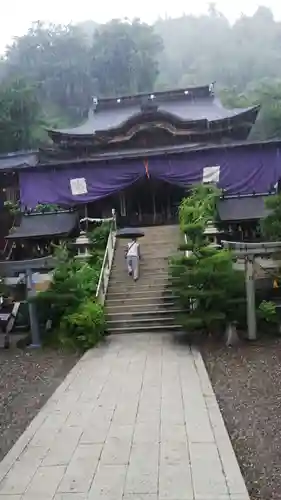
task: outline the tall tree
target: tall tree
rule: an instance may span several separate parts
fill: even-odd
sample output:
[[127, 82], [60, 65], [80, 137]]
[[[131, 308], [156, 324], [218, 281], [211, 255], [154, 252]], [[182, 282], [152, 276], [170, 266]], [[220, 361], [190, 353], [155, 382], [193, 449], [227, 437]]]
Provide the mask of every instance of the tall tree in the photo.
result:
[[8, 49], [4, 60], [0, 60], [0, 77], [22, 78], [35, 84], [38, 98], [48, 121], [59, 123], [66, 122], [70, 125], [79, 121], [88, 107], [93, 95], [106, 96], [125, 94], [192, 85], [204, 84], [217, 81], [217, 90], [231, 89], [223, 93], [223, 98], [232, 107], [252, 105], [258, 102], [263, 104], [263, 109], [254, 131], [255, 138], [281, 137], [280, 122], [281, 42], [281, 23], [275, 21], [271, 11], [261, 6], [253, 16], [242, 16], [232, 26], [212, 3], [208, 13], [198, 17], [187, 15], [174, 19], [158, 20], [153, 27], [136, 20], [132, 22], [116, 20], [101, 26], [90, 20], [77, 26], [65, 26], [37, 23], [33, 24], [27, 34], [16, 39]]
[[112, 96], [153, 90], [154, 85], [158, 72], [157, 56], [162, 49], [162, 45], [161, 38], [155, 34], [152, 27], [137, 20], [131, 23], [115, 20], [102, 26], [95, 32], [93, 46], [93, 69], [92, 73], [93, 77], [97, 83], [98, 95], [105, 96]]
[[239, 93], [236, 88], [226, 89], [222, 90], [221, 93], [222, 100], [225, 105], [231, 108], [236, 107], [246, 107], [259, 104], [261, 107], [261, 111], [257, 121], [251, 133], [251, 138], [257, 140], [281, 138], [281, 80], [265, 79], [259, 83], [247, 85], [244, 93]]
[[271, 11], [264, 7], [260, 7], [253, 16], [242, 16], [233, 25], [211, 4], [208, 14], [196, 17], [191, 15], [185, 15], [175, 19], [160, 20], [155, 23], [155, 31], [163, 38], [164, 46], [164, 51], [160, 60], [160, 73], [158, 83], [161, 88], [175, 85], [180, 87], [191, 84], [204, 84], [215, 80], [225, 87], [237, 86], [241, 93], [249, 83], [258, 81], [266, 76], [273, 78], [281, 78], [281, 57], [280, 52], [281, 24], [275, 21]]
[[79, 27], [37, 23], [33, 24], [26, 35], [16, 38], [12, 46], [7, 49], [6, 62], [9, 75], [26, 78], [36, 83], [39, 97], [41, 102], [49, 104], [50, 102], [74, 118], [78, 118], [88, 107], [91, 97], [94, 92], [90, 71], [90, 49], [88, 40]]
[[13, 82], [7, 82], [0, 87], [0, 152], [5, 153], [10, 151], [14, 151], [34, 148], [38, 143], [38, 137], [37, 132], [40, 125], [40, 110], [34, 87], [31, 86], [22, 80]]

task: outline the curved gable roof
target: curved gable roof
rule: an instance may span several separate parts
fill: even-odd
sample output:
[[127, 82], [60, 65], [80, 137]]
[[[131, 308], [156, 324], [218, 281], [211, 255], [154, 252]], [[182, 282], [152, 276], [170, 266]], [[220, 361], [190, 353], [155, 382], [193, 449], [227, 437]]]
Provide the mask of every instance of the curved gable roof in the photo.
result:
[[53, 129], [49, 129], [49, 133], [54, 136], [60, 135], [77, 137], [82, 136], [91, 136], [106, 133], [117, 130], [130, 125], [130, 123], [146, 119], [148, 123], [153, 120], [163, 118], [169, 121], [174, 121], [183, 125], [203, 121], [207, 124], [229, 119], [233, 119], [238, 116], [250, 114], [252, 117], [250, 121], [254, 122], [259, 110], [259, 106], [252, 107], [244, 109], [233, 109], [231, 110], [224, 108], [222, 104], [218, 98], [214, 97], [209, 87], [199, 87], [201, 88], [188, 90], [180, 90], [143, 96], [127, 97], [115, 99], [105, 99], [98, 102], [95, 109], [90, 110], [88, 118], [86, 122], [79, 126], [74, 128], [57, 130]]
[[55, 236], [66, 236], [70, 234], [78, 224], [78, 213], [66, 211], [64, 212], [22, 215], [20, 226], [14, 228], [14, 230], [5, 238], [12, 240], [32, 238], [39, 238]]
[[10, 170], [27, 167], [35, 167], [38, 163], [38, 151], [21, 151], [17, 152], [12, 152], [5, 155], [0, 155], [0, 170]]

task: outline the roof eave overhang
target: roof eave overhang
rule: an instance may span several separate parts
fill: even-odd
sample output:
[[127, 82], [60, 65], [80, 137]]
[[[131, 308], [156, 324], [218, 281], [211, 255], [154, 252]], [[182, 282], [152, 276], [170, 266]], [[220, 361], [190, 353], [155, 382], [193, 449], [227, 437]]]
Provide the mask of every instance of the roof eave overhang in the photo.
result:
[[181, 119], [176, 115], [158, 110], [157, 113], [140, 113], [135, 115], [118, 126], [106, 130], [94, 131], [90, 134], [83, 134], [67, 133], [57, 130], [49, 129], [48, 134], [54, 139], [60, 139], [61, 141], [76, 140], [93, 140], [94, 137], [98, 140], [109, 138], [115, 135], [124, 133], [131, 127], [140, 122], [145, 118], [147, 118], [147, 129], [149, 129], [152, 121], [161, 120], [165, 120], [172, 125], [180, 127], [188, 133], [194, 132], [202, 127], [207, 132], [211, 129], [226, 123], [228, 128], [240, 121], [241, 123], [241, 118], [253, 125], [260, 110], [260, 106], [255, 106], [246, 110], [241, 110], [241, 112], [229, 117], [219, 119], [210, 121], [206, 119], [192, 120], [186, 121]]

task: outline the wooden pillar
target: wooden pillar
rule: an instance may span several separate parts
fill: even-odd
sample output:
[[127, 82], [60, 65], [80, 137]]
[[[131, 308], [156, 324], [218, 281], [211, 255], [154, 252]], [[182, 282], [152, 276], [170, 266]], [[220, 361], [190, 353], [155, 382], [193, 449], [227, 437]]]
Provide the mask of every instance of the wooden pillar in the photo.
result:
[[156, 220], [156, 216], [157, 216], [156, 212], [156, 208], [155, 191], [153, 187], [152, 192], [152, 196], [153, 212], [153, 221], [155, 225]]
[[89, 228], [88, 215], [88, 207], [87, 202], [84, 207], [84, 217], [86, 220], [85, 226], [85, 230], [87, 233]]
[[[36, 348], [41, 347], [41, 343], [39, 325], [37, 313], [37, 308], [34, 300], [28, 300], [29, 317], [30, 321], [30, 326], [32, 338], [32, 343], [29, 347]], [[28, 268], [26, 271], [26, 277], [27, 295], [28, 299], [33, 299], [36, 294], [35, 286], [33, 282], [33, 274], [32, 269]]]
[[126, 200], [125, 196], [123, 192], [122, 191], [119, 195], [120, 203], [120, 213], [121, 217], [125, 217], [127, 215], [126, 206]]
[[120, 210], [120, 215], [123, 216], [123, 197], [122, 199], [123, 194], [122, 191], [121, 193], [119, 193]]
[[257, 336], [256, 327], [256, 318], [255, 295], [255, 291], [254, 268], [254, 256], [247, 256], [245, 259], [245, 275], [246, 285], [247, 307], [247, 313], [248, 335], [248, 340], [256, 340]]
[[142, 210], [140, 200], [138, 203], [138, 217], [140, 224], [142, 221]]
[[171, 221], [171, 196], [169, 192], [167, 199], [167, 220], [170, 221]]

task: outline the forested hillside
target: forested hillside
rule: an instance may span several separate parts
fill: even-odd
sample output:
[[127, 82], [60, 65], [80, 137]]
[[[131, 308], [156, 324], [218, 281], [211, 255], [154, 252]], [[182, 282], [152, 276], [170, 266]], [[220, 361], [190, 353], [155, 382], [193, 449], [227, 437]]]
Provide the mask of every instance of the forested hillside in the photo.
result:
[[63, 126], [78, 123], [85, 114], [91, 102], [92, 96], [112, 96], [216, 82], [216, 87], [225, 105], [232, 107], [247, 106], [258, 103], [262, 103], [262, 111], [252, 137], [261, 139], [281, 137], [281, 23], [275, 21], [270, 10], [261, 6], [252, 17], [242, 17], [233, 25], [211, 4], [208, 15], [197, 17], [188, 15], [175, 19], [158, 20], [152, 27], [137, 20], [132, 22], [114, 20], [102, 26], [90, 20], [77, 26], [46, 25], [40, 22], [33, 24], [26, 35], [15, 39], [0, 62], [0, 151], [32, 147], [46, 141], [44, 126]]

